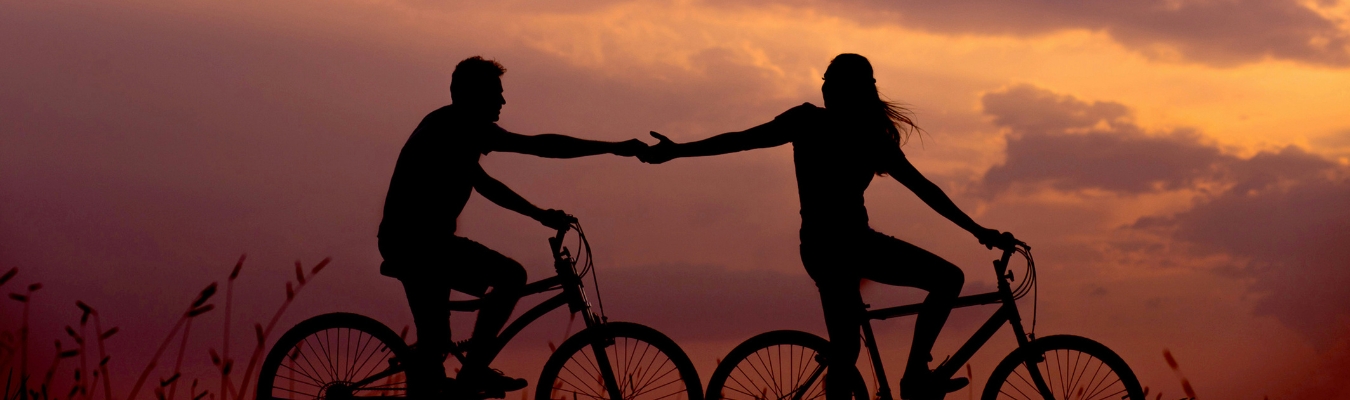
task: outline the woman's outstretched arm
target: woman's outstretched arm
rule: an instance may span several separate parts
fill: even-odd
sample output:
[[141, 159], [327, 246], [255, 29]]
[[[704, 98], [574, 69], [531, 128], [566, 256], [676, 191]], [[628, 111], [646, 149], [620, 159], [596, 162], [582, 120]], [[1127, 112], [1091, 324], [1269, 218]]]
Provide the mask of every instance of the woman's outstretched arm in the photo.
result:
[[651, 132], [652, 136], [658, 139], [658, 144], [650, 147], [645, 152], [639, 153], [639, 159], [644, 162], [654, 164], [660, 164], [675, 158], [709, 156], [762, 148], [775, 147], [791, 141], [791, 136], [781, 131], [773, 121], [742, 131], [724, 133], [701, 140], [687, 143], [675, 143], [659, 133]]
[[913, 166], [903, 154], [898, 152], [887, 161], [887, 171], [894, 179], [903, 184], [934, 210], [960, 227], [968, 231], [978, 238], [982, 244], [989, 244], [998, 239], [999, 231], [985, 228], [977, 223], [956, 205], [943, 190], [924, 176]]

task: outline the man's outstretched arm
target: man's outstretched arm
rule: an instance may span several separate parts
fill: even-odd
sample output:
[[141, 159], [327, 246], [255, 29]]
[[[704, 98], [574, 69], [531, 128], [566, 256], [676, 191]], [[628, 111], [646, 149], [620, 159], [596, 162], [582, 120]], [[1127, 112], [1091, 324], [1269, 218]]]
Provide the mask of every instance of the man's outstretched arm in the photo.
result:
[[619, 142], [609, 142], [583, 139], [557, 134], [524, 135], [506, 131], [493, 150], [519, 153], [551, 158], [572, 158], [603, 154], [613, 154], [623, 156], [633, 156], [648, 146], [644, 142], [635, 139]]
[[551, 209], [547, 210], [539, 208], [531, 203], [502, 183], [489, 175], [479, 166], [475, 166], [474, 189], [485, 198], [502, 207], [532, 218], [551, 228], [558, 229], [564, 228], [571, 222], [571, 218], [561, 211]]

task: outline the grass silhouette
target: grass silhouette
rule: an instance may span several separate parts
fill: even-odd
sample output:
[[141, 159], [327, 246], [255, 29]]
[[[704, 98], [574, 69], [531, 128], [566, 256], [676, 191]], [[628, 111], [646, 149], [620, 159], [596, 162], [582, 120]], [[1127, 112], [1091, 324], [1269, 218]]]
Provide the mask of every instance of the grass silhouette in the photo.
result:
[[[195, 319], [216, 309], [216, 305], [211, 303], [218, 291], [218, 282], [212, 282], [192, 299], [156, 350], [125, 396], [117, 398], [107, 366], [111, 359], [106, 342], [120, 331], [117, 326], [104, 330], [98, 310], [80, 299], [74, 302], [81, 312], [78, 327], [66, 325], [63, 332], [75, 343], [75, 348], [65, 348], [61, 339], [55, 340], [56, 352], [41, 380], [36, 382], [30, 373], [29, 352], [29, 310], [35, 293], [43, 287], [39, 282], [28, 285], [23, 292], [10, 292], [8, 298], [23, 305], [17, 333], [0, 332], [0, 367], [5, 381], [0, 400], [132, 400], [146, 397], [142, 393], [148, 384], [155, 400], [175, 400], [179, 383], [186, 380], [182, 368], [186, 355], [197, 352], [189, 344]], [[234, 284], [241, 271], [246, 257], [241, 256], [226, 279], [221, 352], [209, 347], [206, 352], [219, 373], [220, 386], [216, 392], [206, 389], [201, 379], [192, 378], [186, 394], [189, 400], [244, 400], [250, 391], [253, 371], [264, 353], [268, 337], [295, 297], [332, 259], [326, 258], [307, 270], [296, 260], [296, 281], [285, 283], [285, 299], [265, 326], [259, 323], [254, 324], [256, 342], [239, 385], [234, 384], [234, 360], [230, 358], [231, 316]], [[177, 345], [171, 372], [151, 382], [150, 377], [160, 366], [160, 362], [176, 341]], [[67, 370], [71, 375], [70, 388], [57, 391], [55, 377]], [[18, 268], [12, 268], [0, 277], [0, 289], [18, 275]], [[97, 356], [96, 366], [91, 370], [88, 360]], [[93, 328], [93, 336], [88, 335], [89, 328]], [[73, 360], [74, 367], [66, 367]]]
[[[184, 357], [195, 351], [188, 346], [195, 318], [215, 310], [216, 305], [210, 303], [218, 292], [218, 282], [211, 282], [189, 303], [125, 396], [117, 398], [107, 366], [111, 359], [106, 342], [121, 330], [116, 326], [104, 330], [98, 310], [83, 301], [75, 300], [75, 306], [81, 311], [78, 326], [66, 325], [63, 330], [76, 347], [66, 349], [60, 339], [55, 340], [56, 352], [41, 380], [34, 387], [28, 358], [29, 334], [29, 310], [35, 294], [44, 286], [39, 283], [29, 284], [19, 292], [10, 292], [8, 298], [23, 305], [19, 327], [16, 332], [0, 331], [0, 369], [3, 373], [4, 386], [0, 394], [0, 400], [138, 400], [148, 380], [171, 345], [178, 341], [172, 372], [151, 383], [154, 400], [176, 400], [177, 386], [184, 379], [182, 368]], [[251, 392], [254, 372], [266, 351], [266, 343], [281, 317], [304, 287], [331, 262], [328, 257], [306, 270], [299, 260], [295, 264], [295, 280], [285, 282], [285, 297], [266, 325], [253, 323], [255, 342], [242, 377], [236, 386], [234, 360], [231, 356], [232, 310], [234, 285], [241, 272], [246, 256], [241, 255], [231, 270], [225, 282], [220, 351], [213, 347], [205, 350], [218, 374], [219, 385], [216, 391], [208, 390], [199, 378], [191, 379], [187, 392], [187, 400], [246, 400]], [[1191, 384], [1183, 375], [1170, 350], [1164, 349], [1163, 356], [1178, 378], [1186, 399], [1197, 399]], [[57, 391], [53, 385], [62, 368], [72, 361], [76, 364], [69, 368], [73, 378], [69, 390]], [[18, 275], [18, 268], [12, 268], [0, 276], [0, 290]], [[549, 398], [561, 398], [555, 386]], [[1156, 400], [1161, 400], [1164, 394], [1160, 391], [1152, 396]], [[94, 368], [89, 367], [90, 359], [97, 359]], [[404, 327], [400, 336], [406, 336], [409, 327]], [[973, 378], [973, 373], [967, 365], [967, 376]], [[547, 343], [551, 351], [556, 348], [551, 341]], [[1150, 397], [1149, 389], [1145, 387], [1145, 397]], [[93, 337], [86, 331], [92, 328]], [[571, 320], [566, 331], [571, 331]]]

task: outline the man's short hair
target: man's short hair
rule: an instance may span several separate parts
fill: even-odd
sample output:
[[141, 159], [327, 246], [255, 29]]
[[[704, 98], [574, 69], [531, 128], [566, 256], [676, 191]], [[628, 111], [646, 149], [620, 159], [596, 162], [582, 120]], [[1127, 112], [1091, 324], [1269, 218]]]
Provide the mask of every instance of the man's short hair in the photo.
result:
[[502, 65], [494, 60], [485, 59], [480, 56], [474, 56], [465, 59], [457, 64], [452, 74], [452, 81], [450, 87], [452, 98], [458, 93], [467, 94], [481, 88], [488, 82], [503, 75], [507, 71]]

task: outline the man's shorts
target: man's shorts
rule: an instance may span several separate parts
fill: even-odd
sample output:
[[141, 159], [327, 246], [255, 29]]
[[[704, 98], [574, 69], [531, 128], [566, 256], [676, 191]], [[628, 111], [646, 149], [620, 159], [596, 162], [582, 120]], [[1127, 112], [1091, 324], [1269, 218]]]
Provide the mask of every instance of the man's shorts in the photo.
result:
[[410, 242], [381, 239], [379, 244], [380, 250], [385, 260], [380, 267], [380, 273], [406, 282], [413, 281], [432, 284], [443, 283], [453, 290], [481, 297], [488, 289], [509, 276], [518, 275], [523, 281], [524, 269], [519, 263], [481, 244], [463, 237], [453, 236], [445, 239]]

